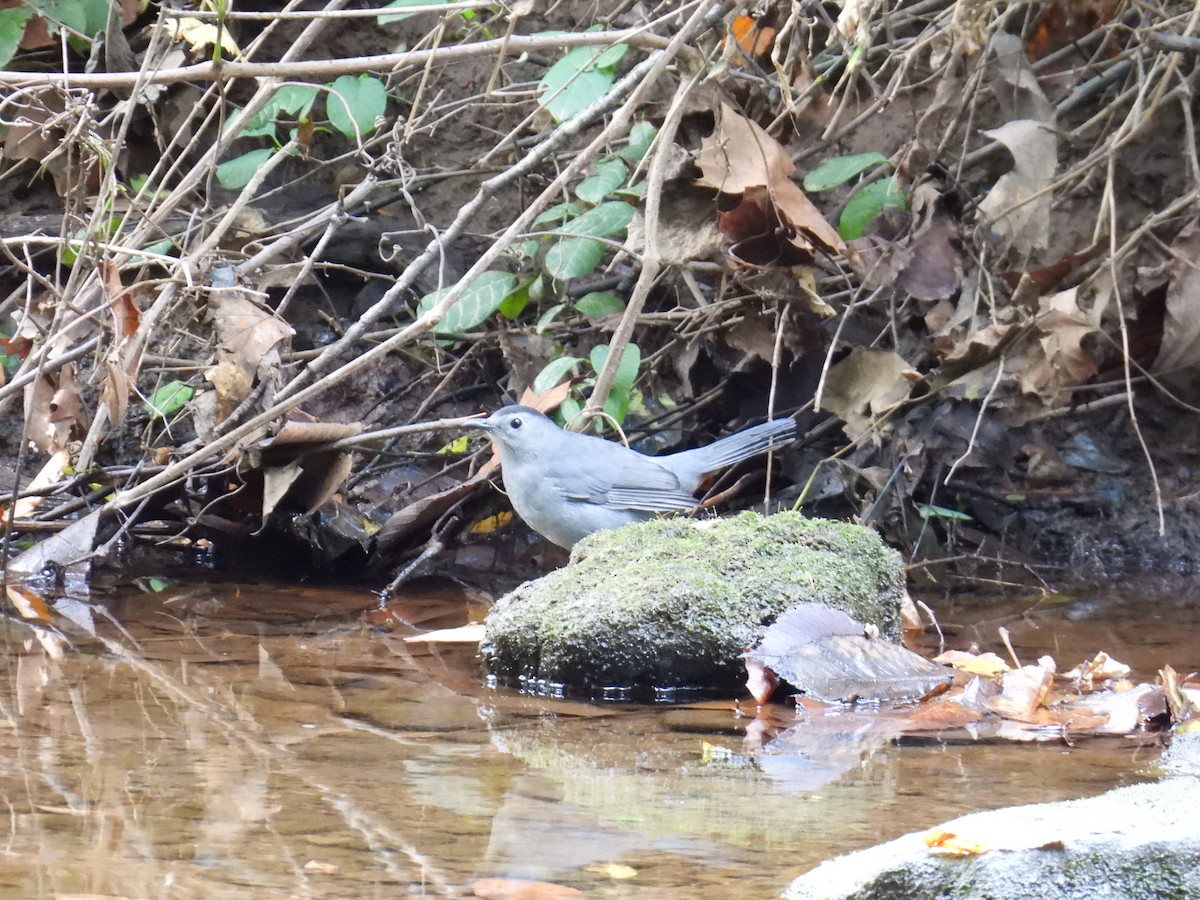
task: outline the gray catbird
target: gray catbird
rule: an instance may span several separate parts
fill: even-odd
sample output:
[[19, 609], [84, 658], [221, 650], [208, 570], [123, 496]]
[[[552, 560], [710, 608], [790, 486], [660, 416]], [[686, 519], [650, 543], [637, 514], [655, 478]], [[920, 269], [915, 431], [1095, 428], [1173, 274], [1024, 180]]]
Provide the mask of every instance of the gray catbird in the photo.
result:
[[512, 404], [471, 425], [487, 432], [498, 454], [502, 466], [506, 491], [515, 510], [529, 526], [558, 545], [568, 548], [593, 531], [615, 528], [651, 518], [657, 513], [691, 510], [699, 504], [695, 494], [705, 474], [784, 445], [795, 437], [796, 423], [790, 419], [772, 420], [698, 448], [660, 457], [650, 457], [598, 437], [564, 431], [538, 410]]

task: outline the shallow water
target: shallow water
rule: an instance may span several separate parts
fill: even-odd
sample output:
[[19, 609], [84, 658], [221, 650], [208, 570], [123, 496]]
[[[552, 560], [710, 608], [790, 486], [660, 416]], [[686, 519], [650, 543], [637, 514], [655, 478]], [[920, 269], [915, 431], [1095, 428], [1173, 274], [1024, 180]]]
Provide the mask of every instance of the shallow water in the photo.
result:
[[[639, 707], [545, 699], [483, 688], [470, 648], [406, 642], [403, 635], [465, 622], [465, 602], [456, 592], [429, 590], [391, 610], [411, 624], [386, 633], [363, 621], [375, 599], [366, 593], [236, 584], [193, 584], [154, 594], [132, 590], [104, 601], [129, 636], [99, 618], [96, 637], [73, 633], [74, 647], [55, 660], [23, 627], [8, 625], [0, 688], [0, 783], [8, 812], [0, 864], [0, 894], [7, 896], [336, 897], [467, 896], [477, 878], [534, 878], [577, 888], [590, 897], [755, 898], [775, 896], [794, 877], [824, 859], [979, 809], [1082, 796], [1143, 779], [1160, 750], [1153, 736], [1020, 745], [930, 738], [881, 743], [867, 736], [797, 733], [781, 753], [743, 756], [761, 722], [723, 701], [687, 707]], [[952, 646], [1001, 650], [996, 626], [1006, 626], [1025, 662], [1050, 651], [1064, 669], [1102, 649], [1134, 667], [1136, 680], [1150, 680], [1164, 662], [1183, 672], [1200, 670], [1200, 613], [1195, 597], [1129, 594], [1119, 598], [1082, 595], [1032, 603], [1017, 599], [931, 603]], [[783, 705], [770, 711], [777, 725], [789, 725], [793, 712]], [[733, 752], [705, 762], [705, 744]]]

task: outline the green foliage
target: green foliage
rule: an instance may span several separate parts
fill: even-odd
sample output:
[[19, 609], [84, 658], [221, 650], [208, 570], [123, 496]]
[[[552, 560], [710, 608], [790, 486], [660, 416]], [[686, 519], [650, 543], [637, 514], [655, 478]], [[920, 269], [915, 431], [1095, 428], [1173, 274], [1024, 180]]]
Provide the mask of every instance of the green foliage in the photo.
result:
[[838, 232], [845, 241], [861, 237], [868, 223], [886, 207], [891, 206], [907, 209], [907, 201], [895, 175], [885, 179], [871, 183], [854, 194], [844, 208], [838, 224]]
[[[467, 288], [458, 301], [450, 307], [446, 314], [433, 330], [437, 334], [454, 334], [464, 332], [476, 327], [488, 319], [514, 290], [516, 286], [516, 278], [512, 274], [496, 271], [487, 271], [478, 276]], [[430, 309], [454, 287], [451, 286], [427, 295], [421, 299], [417, 311], [420, 316]]]
[[143, 405], [144, 410], [150, 417], [165, 420], [183, 408], [194, 396], [194, 389], [183, 382], [174, 380], [160, 386]]
[[614, 294], [603, 292], [589, 292], [575, 301], [574, 306], [578, 312], [590, 319], [599, 319], [622, 313], [625, 308], [625, 301]]
[[870, 167], [889, 162], [886, 157], [876, 151], [848, 156], [837, 157], [823, 161], [818, 167], [807, 174], [802, 182], [805, 191], [816, 192], [826, 191], [844, 184]]
[[[584, 393], [593, 386], [608, 357], [609, 344], [595, 346], [586, 361], [574, 356], [562, 356], [549, 362], [534, 379], [533, 390], [540, 394], [550, 390], [557, 385], [580, 365], [586, 362], [593, 373], [582, 380], [577, 387], [579, 395], [569, 397], [560, 405], [559, 416], [561, 422], [568, 423], [582, 410]], [[640, 348], [631, 342], [626, 347], [614, 376], [609, 395], [604, 406], [604, 412], [619, 423], [624, 421], [634, 394], [634, 386], [641, 360]]]
[[[449, 0], [393, 0], [381, 8], [386, 9], [403, 9], [413, 7], [424, 7], [445, 5]], [[379, 15], [377, 19], [379, 25], [387, 25], [396, 23], [411, 17], [414, 13], [392, 13]]]
[[227, 189], [237, 189], [243, 187], [249, 182], [260, 167], [277, 152], [275, 148], [268, 147], [254, 150], [220, 164], [217, 168], [217, 178], [220, 184]]
[[600, 160], [595, 166], [597, 174], [581, 181], [574, 191], [579, 200], [591, 204], [598, 204], [622, 185], [628, 176], [628, 167], [622, 160], [613, 156]]
[[16, 54], [28, 21], [34, 14], [32, 10], [27, 8], [18, 7], [0, 10], [0, 67], [6, 66]]
[[325, 100], [329, 122], [348, 139], [357, 140], [374, 130], [376, 119], [383, 114], [386, 108], [387, 96], [386, 89], [380, 80], [366, 73], [356, 77], [348, 75], [339, 77], [329, 86], [331, 92]]
[[[76, 232], [72, 241], [62, 246], [60, 250], [60, 260], [65, 265], [74, 265], [79, 256], [80, 250], [89, 237], [86, 227]], [[120, 216], [112, 216], [102, 221], [93, 239], [103, 241], [113, 237], [119, 232], [121, 221]]]
[[601, 51], [591, 47], [581, 47], [570, 50], [548, 70], [539, 83], [542, 92], [538, 102], [560, 123], [573, 117], [605, 94], [614, 82], [616, 66], [628, 50], [628, 45], [618, 44]]
[[632, 124], [627, 145], [616, 153], [619, 157], [631, 163], [635, 163], [643, 159], [649, 150], [657, 134], [657, 129], [651, 122], [640, 120]]
[[88, 43], [105, 30], [107, 23], [109, 0], [28, 0], [28, 5], [45, 17], [50, 35], [56, 35], [63, 27]]
[[542, 394], [559, 384], [567, 374], [571, 372], [577, 365], [584, 361], [580, 358], [572, 356], [563, 356], [549, 362], [535, 378], [532, 387], [534, 393]]
[[[238, 131], [238, 137], [268, 137], [275, 143], [274, 147], [253, 150], [219, 165], [217, 172], [218, 182], [227, 189], [238, 189], [248, 184], [256, 171], [277, 152], [281, 145], [278, 137], [281, 120], [302, 123], [311, 119], [312, 109], [321, 90], [318, 85], [291, 84], [280, 87], [262, 108]], [[343, 76], [327, 85], [326, 110], [331, 125], [350, 140], [357, 141], [361, 136], [374, 130], [376, 119], [386, 111], [387, 94], [383, 83], [371, 75]]]

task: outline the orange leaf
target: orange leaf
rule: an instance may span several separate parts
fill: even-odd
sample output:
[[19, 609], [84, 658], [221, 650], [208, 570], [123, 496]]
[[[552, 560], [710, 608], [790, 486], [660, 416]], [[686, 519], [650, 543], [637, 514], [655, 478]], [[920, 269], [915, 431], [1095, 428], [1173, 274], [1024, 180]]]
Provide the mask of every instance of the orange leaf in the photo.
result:
[[51, 614], [46, 604], [39, 595], [23, 585], [9, 584], [6, 588], [6, 593], [10, 601], [22, 617], [49, 624], [51, 620]]

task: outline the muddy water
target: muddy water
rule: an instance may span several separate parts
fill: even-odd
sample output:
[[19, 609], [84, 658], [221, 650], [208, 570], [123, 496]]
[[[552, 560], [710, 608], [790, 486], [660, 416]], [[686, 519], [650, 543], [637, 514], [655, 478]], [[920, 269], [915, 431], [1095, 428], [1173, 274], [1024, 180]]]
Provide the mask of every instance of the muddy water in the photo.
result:
[[[7, 625], [0, 689], [0, 777], [6, 825], [0, 828], [0, 896], [338, 897], [467, 896], [478, 878], [528, 878], [568, 885], [596, 898], [757, 898], [775, 896], [791, 878], [829, 856], [926, 827], [965, 811], [1087, 795], [1140, 780], [1159, 752], [1156, 740], [1115, 738], [1016, 745], [941, 738], [876, 744], [850, 735], [795, 735], [781, 748], [751, 761], [742, 754], [764, 725], [726, 701], [690, 707], [633, 707], [540, 699], [481, 688], [471, 648], [406, 642], [414, 630], [458, 625], [466, 618], [461, 596], [433, 591], [411, 597], [392, 611], [409, 623], [386, 633], [363, 622], [372, 596], [338, 591], [216, 584], [173, 586], [158, 595], [131, 590], [104, 602], [128, 633], [99, 618], [94, 638], [78, 627], [60, 659], [22, 627]], [[1084, 595], [1039, 602], [1008, 600], [956, 604], [931, 600], [951, 645], [998, 649], [997, 626], [1006, 626], [1022, 655], [1054, 654], [1063, 669], [1102, 648], [1132, 665], [1143, 680], [1167, 661], [1183, 672], [1200, 670], [1200, 614], [1194, 597], [1129, 595], [1115, 599]], [[778, 728], [792, 713], [782, 706], [772, 712]]]

